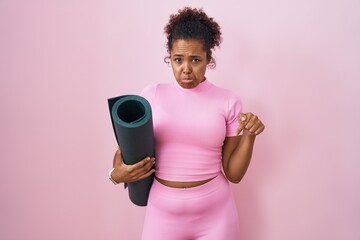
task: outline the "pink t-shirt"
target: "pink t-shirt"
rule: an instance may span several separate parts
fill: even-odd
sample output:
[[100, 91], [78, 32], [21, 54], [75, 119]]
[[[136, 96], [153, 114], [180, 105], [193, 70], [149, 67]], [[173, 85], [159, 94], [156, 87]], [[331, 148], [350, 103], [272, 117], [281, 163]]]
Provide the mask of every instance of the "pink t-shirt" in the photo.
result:
[[241, 100], [232, 92], [228, 90], [220, 88], [206, 80], [193, 89], [185, 89], [179, 86], [177, 82], [172, 83], [151, 85], [147, 87], [143, 90], [142, 95], [151, 103], [153, 120], [155, 140], [156, 174], [159, 178], [171, 181], [198, 181], [208, 179], [216, 176], [221, 169], [222, 149], [225, 137], [235, 136], [238, 125], [237, 116], [242, 110]]

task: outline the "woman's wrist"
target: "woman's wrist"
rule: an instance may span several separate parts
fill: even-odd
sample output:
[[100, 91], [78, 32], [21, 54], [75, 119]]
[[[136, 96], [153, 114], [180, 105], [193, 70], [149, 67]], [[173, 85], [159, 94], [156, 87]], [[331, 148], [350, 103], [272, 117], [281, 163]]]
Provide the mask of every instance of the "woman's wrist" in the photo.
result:
[[115, 168], [113, 168], [109, 171], [108, 176], [112, 183], [113, 181], [114, 185], [116, 185], [120, 183], [114, 179], [113, 176], [113, 175]]
[[255, 140], [256, 136], [256, 135], [251, 133], [247, 130], [244, 130], [242, 135], [243, 139], [244, 137], [250, 140]]

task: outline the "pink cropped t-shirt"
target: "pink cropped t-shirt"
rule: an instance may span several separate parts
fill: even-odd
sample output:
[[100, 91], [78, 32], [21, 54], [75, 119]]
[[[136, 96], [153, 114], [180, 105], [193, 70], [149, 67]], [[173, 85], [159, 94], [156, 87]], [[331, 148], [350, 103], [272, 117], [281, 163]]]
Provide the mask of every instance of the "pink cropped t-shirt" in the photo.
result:
[[156, 176], [162, 179], [181, 182], [206, 180], [216, 176], [221, 171], [222, 149], [225, 137], [235, 136], [238, 125], [237, 115], [242, 111], [241, 102], [237, 95], [230, 91], [216, 86], [206, 80], [193, 89], [186, 89], [181, 87], [177, 82], [171, 83], [164, 83], [148, 86], [143, 90], [141, 95], [148, 100], [152, 108], [152, 112], [155, 140]]

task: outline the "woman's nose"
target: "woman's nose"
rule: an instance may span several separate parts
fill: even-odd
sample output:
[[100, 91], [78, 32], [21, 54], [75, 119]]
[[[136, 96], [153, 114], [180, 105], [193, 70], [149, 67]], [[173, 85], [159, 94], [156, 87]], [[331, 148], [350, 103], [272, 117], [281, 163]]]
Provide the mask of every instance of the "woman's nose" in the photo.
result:
[[183, 71], [181, 71], [185, 74], [187, 74], [191, 73], [191, 67], [189, 63], [184, 62], [183, 69]]

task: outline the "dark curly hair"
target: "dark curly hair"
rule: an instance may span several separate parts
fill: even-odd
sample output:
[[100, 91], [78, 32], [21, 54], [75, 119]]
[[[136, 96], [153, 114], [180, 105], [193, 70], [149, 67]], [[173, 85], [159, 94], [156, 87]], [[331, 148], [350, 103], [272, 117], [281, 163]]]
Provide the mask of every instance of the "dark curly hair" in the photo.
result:
[[[164, 29], [167, 39], [167, 51], [169, 55], [171, 51], [172, 45], [174, 40], [183, 39], [195, 39], [203, 41], [204, 47], [207, 53], [207, 57], [210, 62], [208, 66], [210, 68], [214, 68], [216, 65], [214, 58], [212, 56], [212, 50], [219, 46], [222, 41], [220, 28], [219, 24], [215, 22], [213, 18], [207, 16], [207, 14], [201, 9], [186, 7], [177, 11], [179, 13], [170, 15], [169, 21]], [[164, 60], [168, 64], [170, 56], [166, 56]]]

